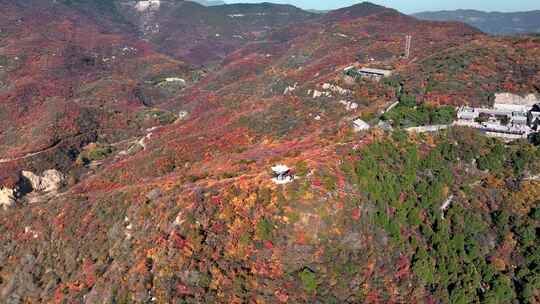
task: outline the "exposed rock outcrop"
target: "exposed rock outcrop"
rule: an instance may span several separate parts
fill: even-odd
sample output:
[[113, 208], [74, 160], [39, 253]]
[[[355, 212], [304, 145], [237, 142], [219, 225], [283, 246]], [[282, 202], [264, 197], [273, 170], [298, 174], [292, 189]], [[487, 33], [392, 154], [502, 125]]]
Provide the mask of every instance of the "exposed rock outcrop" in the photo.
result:
[[180, 111], [178, 114], [178, 120], [182, 120], [186, 119], [189, 115], [190, 114], [186, 111]]
[[329, 90], [340, 95], [347, 95], [352, 93], [350, 90], [342, 88], [342, 87], [328, 83], [324, 83], [322, 86], [323, 90]]
[[16, 199], [15, 194], [15, 190], [9, 188], [5, 188], [4, 187], [0, 188], [0, 205], [4, 210], [15, 205]]
[[147, 1], [139, 1], [135, 4], [135, 8], [139, 11], [141, 12], [150, 11], [155, 11], [159, 9], [161, 2], [160, 4], [160, 0], [151, 0]]
[[136, 16], [133, 21], [137, 24], [142, 33], [146, 36], [159, 33], [159, 24], [156, 19], [156, 16], [158, 13], [162, 4], [160, 0], [149, 0], [147, 1], [122, 1], [121, 4], [122, 5], [130, 10]]
[[352, 111], [357, 109], [358, 108], [358, 104], [354, 102], [350, 101], [342, 100], [338, 102], [343, 105], [344, 105], [347, 111]]
[[22, 176], [27, 179], [30, 184], [33, 191], [40, 192], [55, 192], [62, 187], [63, 183], [64, 183], [65, 177], [62, 173], [56, 170], [46, 170], [40, 177], [32, 172], [28, 171], [22, 171]]
[[499, 93], [495, 94], [495, 104], [508, 104], [523, 105], [532, 106], [537, 103], [539, 102], [540, 98], [534, 94], [530, 94], [523, 96], [518, 95], [510, 93]]
[[158, 87], [167, 91], [170, 93], [176, 93], [183, 89], [187, 86], [187, 81], [182, 78], [176, 77], [169, 77], [164, 79], [156, 85], [158, 86]]

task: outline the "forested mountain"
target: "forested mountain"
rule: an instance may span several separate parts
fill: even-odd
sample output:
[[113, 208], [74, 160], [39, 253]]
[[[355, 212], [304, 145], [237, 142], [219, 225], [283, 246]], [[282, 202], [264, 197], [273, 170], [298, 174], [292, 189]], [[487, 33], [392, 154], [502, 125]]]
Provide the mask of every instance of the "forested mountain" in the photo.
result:
[[[456, 116], [455, 105], [491, 105], [494, 93], [534, 94], [540, 92], [540, 38], [532, 36], [492, 37], [464, 23], [423, 21], [367, 2], [323, 14], [310, 13], [292, 6], [271, 4], [204, 6], [188, 1], [74, 1], [18, 0], [0, 2], [0, 207], [0, 303], [537, 303], [540, 299], [538, 260], [540, 217], [540, 148], [524, 139], [507, 143], [466, 127], [450, 127], [439, 132], [413, 133], [407, 127], [450, 124]], [[390, 70], [393, 74], [379, 81], [346, 75], [344, 69], [353, 66]], [[409, 57], [405, 49], [407, 36], [412, 37]], [[285, 179], [274, 171], [286, 167]], [[358, 131], [358, 119], [368, 125]]]

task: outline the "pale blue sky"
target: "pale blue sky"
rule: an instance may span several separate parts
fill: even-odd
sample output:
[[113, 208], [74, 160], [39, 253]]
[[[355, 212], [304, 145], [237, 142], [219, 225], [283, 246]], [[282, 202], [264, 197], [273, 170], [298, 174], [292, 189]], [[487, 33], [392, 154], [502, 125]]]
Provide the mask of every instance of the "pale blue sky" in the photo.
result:
[[[512, 1], [506, 0], [415, 0], [375, 0], [370, 2], [397, 9], [404, 13], [412, 13], [429, 10], [435, 10], [456, 9], [460, 8], [467, 9], [477, 9], [487, 11], [515, 11], [540, 10], [540, 0], [516, 0]], [[266, 2], [283, 3], [292, 4], [307, 9], [333, 9], [352, 5], [363, 1], [361, 0], [267, 0]], [[224, 0], [228, 3], [250, 3], [265, 2], [261, 0]]]

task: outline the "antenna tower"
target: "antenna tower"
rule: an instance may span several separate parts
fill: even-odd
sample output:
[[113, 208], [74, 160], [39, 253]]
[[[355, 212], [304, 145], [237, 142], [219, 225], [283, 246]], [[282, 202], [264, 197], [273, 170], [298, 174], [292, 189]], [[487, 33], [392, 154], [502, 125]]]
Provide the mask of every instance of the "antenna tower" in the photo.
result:
[[410, 56], [410, 52], [412, 41], [412, 36], [410, 35], [406, 35], [406, 39], [405, 52], [405, 57], [407, 60]]

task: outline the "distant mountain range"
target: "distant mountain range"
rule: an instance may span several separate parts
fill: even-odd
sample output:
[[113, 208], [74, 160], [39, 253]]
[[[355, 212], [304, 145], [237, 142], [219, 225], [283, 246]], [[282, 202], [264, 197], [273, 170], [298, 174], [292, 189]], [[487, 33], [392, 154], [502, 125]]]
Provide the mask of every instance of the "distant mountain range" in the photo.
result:
[[504, 13], [498, 12], [486, 12], [474, 10], [455, 10], [453, 11], [443, 11], [423, 12], [412, 15], [420, 19], [436, 21], [457, 21], [466, 23], [475, 27], [487, 33], [500, 35], [511, 34], [540, 33], [540, 10], [521, 12]]
[[191, 1], [196, 2], [202, 5], [207, 6], [213, 6], [223, 5], [227, 4], [223, 1], [217, 0], [193, 0]]
[[[475, 27], [486, 33], [498, 35], [535, 33], [540, 33], [540, 10], [521, 12], [512, 12], [508, 13], [500, 12], [489, 12], [474, 10], [468, 10], [460, 9], [458, 10], [429, 11], [413, 14], [413, 16], [423, 20], [438, 21], [454, 21], [463, 22]], [[217, 0], [190, 0], [205, 6], [213, 6], [226, 5], [225, 1]], [[313, 10], [306, 11], [317, 14], [325, 14], [329, 12], [328, 10]]]

